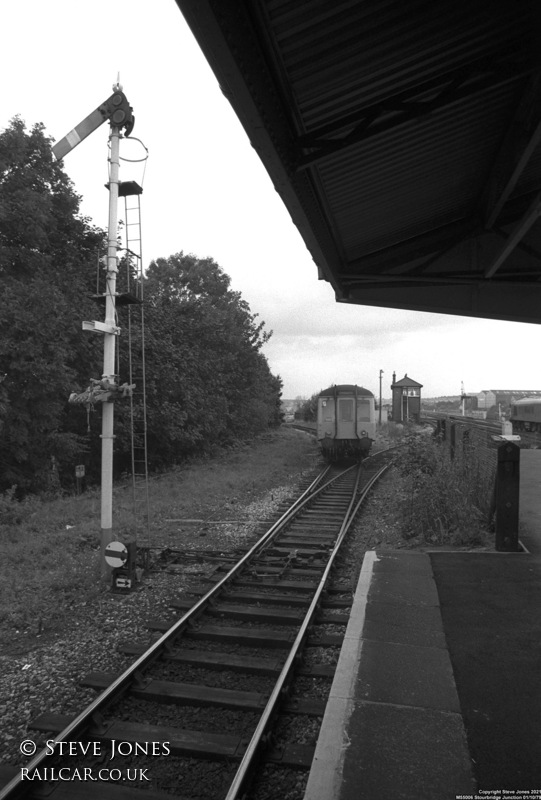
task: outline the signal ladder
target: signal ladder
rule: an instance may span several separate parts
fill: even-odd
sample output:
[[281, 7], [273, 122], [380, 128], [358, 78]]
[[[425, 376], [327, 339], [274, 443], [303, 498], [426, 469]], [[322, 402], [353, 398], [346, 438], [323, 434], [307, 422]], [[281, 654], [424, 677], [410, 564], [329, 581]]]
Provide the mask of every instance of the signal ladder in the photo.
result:
[[123, 303], [128, 305], [128, 340], [129, 384], [136, 384], [130, 398], [131, 438], [131, 454], [134, 534], [140, 550], [146, 551], [146, 560], [150, 543], [150, 519], [148, 469], [145, 348], [144, 283], [142, 255], [141, 222], [141, 212], [140, 199], [143, 189], [134, 181], [122, 181], [119, 185], [119, 197], [124, 197], [125, 209], [126, 253], [128, 262], [133, 266], [127, 268], [127, 291], [123, 296]]

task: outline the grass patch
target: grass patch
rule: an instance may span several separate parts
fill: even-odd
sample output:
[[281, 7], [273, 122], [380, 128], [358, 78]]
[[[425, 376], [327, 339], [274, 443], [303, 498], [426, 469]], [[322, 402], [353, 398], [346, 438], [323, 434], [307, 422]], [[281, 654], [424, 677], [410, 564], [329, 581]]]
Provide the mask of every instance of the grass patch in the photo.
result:
[[[100, 493], [93, 491], [77, 496], [44, 501], [34, 498], [21, 502], [15, 500], [12, 493], [4, 494], [0, 505], [0, 642], [10, 642], [15, 631], [39, 634], [43, 632], [61, 630], [69, 623], [71, 611], [75, 606], [93, 604], [108, 589], [99, 578]], [[314, 466], [318, 450], [315, 440], [298, 431], [281, 428], [211, 459], [194, 460], [181, 468], [150, 480], [151, 544], [159, 544], [163, 520], [177, 516], [207, 516], [225, 505], [244, 505], [275, 486], [279, 486], [298, 477], [299, 473]], [[113, 504], [114, 514], [114, 532], [129, 531], [133, 528], [131, 488], [130, 484], [115, 487]]]

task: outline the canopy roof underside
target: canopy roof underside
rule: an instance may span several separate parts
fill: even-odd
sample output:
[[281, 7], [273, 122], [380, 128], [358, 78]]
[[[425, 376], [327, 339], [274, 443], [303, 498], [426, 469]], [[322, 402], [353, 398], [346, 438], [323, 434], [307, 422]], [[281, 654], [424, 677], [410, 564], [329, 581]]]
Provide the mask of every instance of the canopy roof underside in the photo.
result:
[[540, 4], [533, 0], [474, 0], [470, 3], [387, 0], [176, 0], [316, 262], [320, 277], [330, 282], [340, 302], [531, 322], [541, 322], [541, 73]]

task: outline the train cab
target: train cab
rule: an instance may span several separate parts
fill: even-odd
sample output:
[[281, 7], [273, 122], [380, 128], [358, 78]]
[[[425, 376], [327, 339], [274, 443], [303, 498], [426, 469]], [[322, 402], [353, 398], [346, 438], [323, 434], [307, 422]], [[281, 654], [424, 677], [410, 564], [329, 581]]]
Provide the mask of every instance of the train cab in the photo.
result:
[[317, 423], [317, 437], [324, 456], [331, 461], [349, 457], [362, 457], [367, 455], [375, 438], [376, 433], [375, 400], [373, 393], [358, 385], [343, 384], [333, 386], [319, 393], [318, 400]]

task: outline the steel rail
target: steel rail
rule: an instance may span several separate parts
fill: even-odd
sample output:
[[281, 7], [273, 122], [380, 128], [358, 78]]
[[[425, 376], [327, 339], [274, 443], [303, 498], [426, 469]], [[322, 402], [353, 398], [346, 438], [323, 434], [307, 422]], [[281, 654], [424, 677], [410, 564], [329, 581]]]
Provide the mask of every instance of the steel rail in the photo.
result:
[[224, 800], [238, 800], [245, 788], [245, 783], [261, 748], [271, 720], [276, 711], [293, 667], [296, 661], [318, 606], [336, 556], [351, 525], [359, 509], [371, 488], [391, 465], [387, 463], [373, 476], [369, 480], [363, 489], [360, 497], [356, 503], [356, 496], [362, 468], [362, 462], [359, 466], [355, 487], [336, 541], [311, 603], [268, 701], [250, 741], [226, 796]]
[[[144, 653], [120, 675], [61, 731], [55, 738], [55, 744], [38, 752], [25, 768], [30, 773], [55, 757], [58, 745], [73, 736], [77, 736], [86, 728], [100, 720], [100, 712], [114, 699], [128, 691], [131, 683], [139, 678], [141, 669], [147, 666], [157, 658], [175, 636], [182, 632], [191, 620], [199, 615], [225, 584], [231, 580], [247, 563], [261, 549], [310, 501], [338, 479], [354, 468], [351, 466], [319, 487], [331, 468], [328, 464], [300, 496], [252, 547], [226, 574], [218, 583], [214, 586]], [[14, 776], [0, 791], [0, 800], [24, 796], [33, 786], [24, 784], [19, 776]]]

